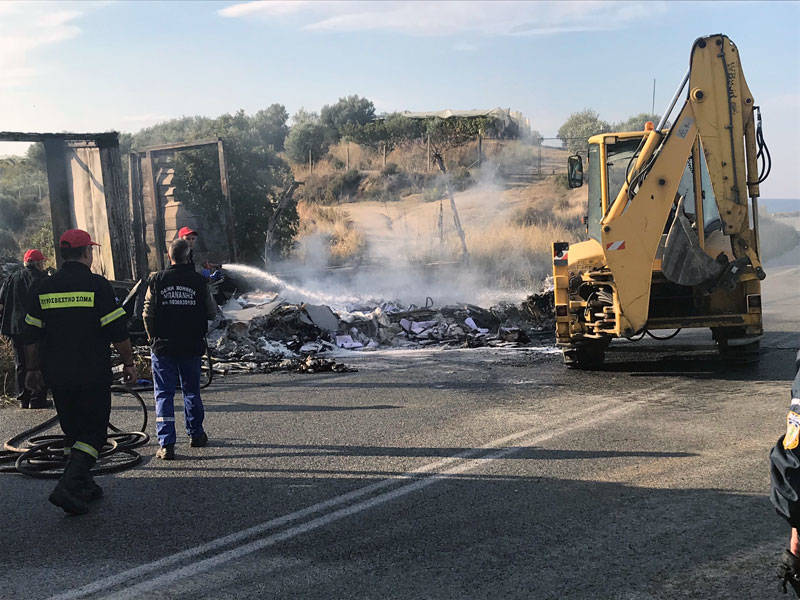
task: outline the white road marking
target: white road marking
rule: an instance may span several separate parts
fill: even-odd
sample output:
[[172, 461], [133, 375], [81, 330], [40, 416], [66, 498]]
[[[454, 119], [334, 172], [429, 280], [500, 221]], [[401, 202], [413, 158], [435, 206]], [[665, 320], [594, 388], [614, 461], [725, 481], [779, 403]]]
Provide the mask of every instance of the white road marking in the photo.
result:
[[[381, 481], [249, 528], [120, 573], [96, 581], [87, 585], [52, 596], [49, 600], [74, 600], [114, 588], [134, 579], [138, 579], [155, 572], [163, 573], [166, 568], [204, 554], [247, 539], [322, 511], [351, 501], [396, 484], [399, 479], [415, 478], [419, 475], [439, 470], [439, 472], [347, 507], [336, 510], [272, 535], [239, 545], [221, 553], [145, 581], [114, 594], [113, 598], [131, 598], [145, 591], [158, 589], [175, 581], [210, 569], [218, 565], [254, 552], [427, 487], [451, 475], [473, 470], [487, 463], [520, 451], [526, 446], [504, 448], [478, 458], [473, 457], [487, 451], [523, 439], [528, 445], [542, 442], [620, 415], [642, 406], [642, 402], [627, 402], [610, 400], [591, 406], [583, 405], [580, 413], [565, 416], [554, 422], [544, 423], [424, 466], [399, 476]], [[458, 464], [449, 468], [443, 468], [454, 463]]]

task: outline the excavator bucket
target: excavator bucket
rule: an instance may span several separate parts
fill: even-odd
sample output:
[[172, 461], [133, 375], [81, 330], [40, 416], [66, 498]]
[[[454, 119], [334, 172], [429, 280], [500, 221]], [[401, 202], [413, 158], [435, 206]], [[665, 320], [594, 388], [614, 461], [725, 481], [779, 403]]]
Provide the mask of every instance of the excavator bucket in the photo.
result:
[[717, 280], [723, 272], [725, 266], [711, 257], [701, 248], [697, 235], [683, 209], [684, 198], [681, 197], [676, 208], [675, 217], [666, 239], [662, 261], [662, 272], [668, 280], [679, 285], [692, 286], [709, 283]]

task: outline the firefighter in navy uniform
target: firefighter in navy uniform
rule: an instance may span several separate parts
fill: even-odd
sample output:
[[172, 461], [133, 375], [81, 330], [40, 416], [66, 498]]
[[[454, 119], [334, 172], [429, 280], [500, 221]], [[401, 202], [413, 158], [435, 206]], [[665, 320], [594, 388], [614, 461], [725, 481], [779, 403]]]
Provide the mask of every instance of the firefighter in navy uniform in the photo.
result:
[[[65, 232], [60, 239], [60, 249], [63, 265], [56, 274], [37, 283], [29, 295], [26, 323], [26, 357], [27, 363], [26, 386], [33, 390], [41, 389], [45, 383], [51, 389], [61, 427], [71, 447], [63, 475], [49, 498], [50, 502], [73, 514], [88, 513], [88, 503], [102, 496], [102, 490], [92, 479], [90, 471], [105, 444], [111, 404], [110, 386], [112, 381], [110, 346], [112, 342], [122, 358], [125, 384], [133, 382], [136, 375], [124, 310], [119, 306], [108, 280], [90, 271], [93, 260], [93, 246], [97, 245], [86, 231], [75, 229]], [[45, 366], [42, 374], [39, 364]]]
[[789, 549], [785, 550], [777, 574], [782, 580], [784, 593], [787, 583], [791, 585], [798, 597], [800, 597], [800, 471], [800, 351], [798, 351], [795, 364], [796, 374], [791, 390], [791, 400], [789, 412], [787, 416], [787, 427], [786, 434], [778, 439], [770, 454], [772, 487], [771, 500], [778, 514], [785, 518], [792, 528]]
[[143, 317], [146, 331], [152, 347], [151, 359], [156, 405], [156, 426], [160, 447], [156, 457], [167, 460], [175, 459], [176, 436], [174, 406], [174, 395], [179, 381], [183, 392], [185, 424], [191, 447], [204, 447], [209, 440], [203, 426], [204, 410], [200, 393], [200, 380], [202, 356], [206, 350], [207, 321], [215, 317], [217, 307], [205, 281], [190, 262], [191, 247], [185, 239], [174, 240], [169, 249], [171, 267], [152, 275], [148, 283], [144, 304]]

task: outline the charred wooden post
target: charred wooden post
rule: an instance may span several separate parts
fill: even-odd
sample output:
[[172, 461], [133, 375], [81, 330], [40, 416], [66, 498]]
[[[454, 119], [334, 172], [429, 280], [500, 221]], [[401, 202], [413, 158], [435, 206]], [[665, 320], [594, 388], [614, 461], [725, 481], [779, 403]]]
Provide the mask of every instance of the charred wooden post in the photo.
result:
[[113, 266], [113, 279], [120, 280], [127, 280], [133, 278], [132, 259], [134, 253], [133, 237], [128, 203], [125, 199], [122, 177], [122, 168], [118, 142], [116, 138], [112, 143], [105, 143], [101, 140], [98, 145], [105, 203], [106, 224], [109, 234], [110, 256], [106, 256], [107, 261]]
[[54, 240], [55, 258], [57, 267], [61, 266], [61, 259], [60, 254], [57, 250], [59, 246], [59, 238], [64, 231], [73, 228], [71, 213], [71, 206], [72, 198], [68, 180], [66, 156], [67, 147], [64, 139], [54, 138], [44, 139], [49, 194], [51, 219]]
[[225, 158], [223, 141], [220, 138], [217, 143], [221, 187], [222, 193], [225, 199], [226, 221], [226, 230], [230, 254], [235, 263], [237, 259], [237, 249], [235, 235], [235, 223], [233, 210], [229, 188], [227, 164]]
[[433, 152], [433, 158], [441, 172], [445, 175], [445, 182], [453, 215], [454, 225], [461, 241], [462, 251], [462, 259], [466, 265], [469, 263], [469, 258], [464, 231], [462, 227], [455, 200], [442, 156], [439, 152]]

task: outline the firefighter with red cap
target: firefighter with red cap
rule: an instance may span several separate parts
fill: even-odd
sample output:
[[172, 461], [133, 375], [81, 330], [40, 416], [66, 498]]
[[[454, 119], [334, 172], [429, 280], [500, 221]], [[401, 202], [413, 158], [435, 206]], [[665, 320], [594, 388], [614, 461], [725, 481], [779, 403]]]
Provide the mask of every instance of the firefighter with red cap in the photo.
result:
[[50, 502], [72, 514], [88, 513], [88, 503], [102, 496], [102, 489], [93, 481], [90, 471], [106, 442], [111, 402], [110, 386], [112, 381], [110, 344], [114, 345], [123, 360], [124, 383], [132, 383], [136, 376], [131, 345], [126, 326], [126, 313], [118, 304], [110, 284], [105, 278], [92, 272], [93, 246], [98, 246], [86, 231], [74, 229], [65, 232], [60, 238], [60, 252], [63, 264], [53, 276], [41, 279], [33, 288], [28, 298], [28, 311], [25, 318], [26, 356], [27, 365], [26, 386], [33, 390], [41, 390], [45, 384], [51, 389], [61, 427], [68, 441], [69, 454], [63, 475], [49, 497]]
[[15, 272], [5, 281], [0, 289], [0, 310], [2, 314], [0, 328], [1, 333], [11, 339], [14, 352], [17, 396], [20, 408], [42, 409], [47, 407], [47, 390], [43, 388], [34, 393], [25, 388], [25, 377], [26, 367], [23, 335], [25, 327], [25, 319], [28, 295], [35, 283], [46, 276], [44, 266], [46, 259], [38, 249], [29, 249], [24, 253], [23, 268]]
[[189, 244], [190, 254], [188, 264], [192, 265], [193, 269], [195, 265], [193, 252], [195, 243], [198, 237], [198, 233], [190, 227], [184, 226], [179, 230], [178, 235], [179, 238], [184, 240]]

